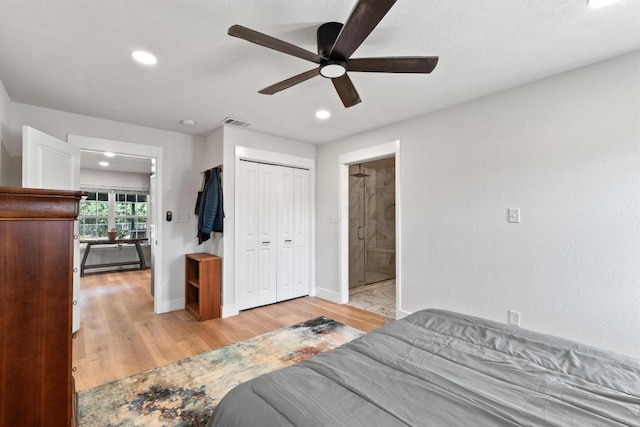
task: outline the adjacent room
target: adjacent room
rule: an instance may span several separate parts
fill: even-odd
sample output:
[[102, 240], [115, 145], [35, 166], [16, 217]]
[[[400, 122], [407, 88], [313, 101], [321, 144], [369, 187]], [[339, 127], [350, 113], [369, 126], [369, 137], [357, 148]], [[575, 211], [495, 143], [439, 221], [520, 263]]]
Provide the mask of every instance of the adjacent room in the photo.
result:
[[0, 0], [0, 425], [103, 426], [157, 425], [202, 427], [261, 426], [597, 426], [640, 425], [640, 4], [637, 0], [499, 1], [350, 0], [218, 1], [150, 1]]

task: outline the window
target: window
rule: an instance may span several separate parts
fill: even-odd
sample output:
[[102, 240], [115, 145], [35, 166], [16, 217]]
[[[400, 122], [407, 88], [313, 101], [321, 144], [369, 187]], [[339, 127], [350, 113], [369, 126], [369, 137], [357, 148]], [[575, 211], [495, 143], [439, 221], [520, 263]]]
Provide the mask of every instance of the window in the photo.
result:
[[107, 233], [109, 229], [109, 194], [105, 192], [91, 192], [86, 199], [80, 202], [79, 219], [79, 232], [81, 240], [93, 240], [107, 237]]
[[105, 239], [109, 230], [114, 229], [118, 234], [118, 238], [146, 238], [148, 205], [147, 206], [148, 195], [144, 194], [116, 192], [90, 192], [88, 197], [80, 202], [79, 227], [80, 240], [90, 240]]
[[119, 234], [128, 238], [142, 238], [146, 237], [147, 219], [147, 196], [139, 194], [131, 194], [115, 193], [115, 229]]

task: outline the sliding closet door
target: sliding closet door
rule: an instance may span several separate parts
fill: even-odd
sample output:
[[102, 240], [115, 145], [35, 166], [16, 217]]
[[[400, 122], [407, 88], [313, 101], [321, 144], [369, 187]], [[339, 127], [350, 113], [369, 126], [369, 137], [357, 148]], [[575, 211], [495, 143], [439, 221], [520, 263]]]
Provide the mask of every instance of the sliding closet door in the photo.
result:
[[294, 250], [293, 216], [294, 212], [294, 193], [293, 189], [294, 181], [294, 169], [285, 167], [278, 167], [278, 248], [277, 257], [278, 261], [277, 284], [277, 300], [281, 301], [293, 298]]
[[258, 300], [258, 192], [258, 164], [244, 161], [240, 161], [239, 166], [238, 181], [235, 186], [239, 196], [236, 208], [238, 224], [238, 235], [236, 239], [237, 248], [236, 253], [236, 272], [235, 270], [237, 304], [240, 310], [258, 306]]
[[292, 297], [299, 297], [309, 294], [310, 280], [310, 249], [309, 245], [310, 225], [310, 175], [308, 170], [294, 169], [293, 176], [293, 293]]
[[259, 173], [258, 184], [258, 243], [259, 247], [258, 264], [258, 306], [264, 305], [276, 302], [277, 268], [277, 252], [278, 224], [277, 220], [278, 192], [277, 186], [279, 171], [277, 166], [262, 164], [258, 164]]

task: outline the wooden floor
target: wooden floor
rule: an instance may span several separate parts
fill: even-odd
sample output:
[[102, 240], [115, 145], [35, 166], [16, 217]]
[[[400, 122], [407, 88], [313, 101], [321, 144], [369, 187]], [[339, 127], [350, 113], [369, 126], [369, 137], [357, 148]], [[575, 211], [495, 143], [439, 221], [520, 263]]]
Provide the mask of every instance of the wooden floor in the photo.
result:
[[383, 316], [346, 305], [339, 305], [314, 297], [306, 297], [241, 312], [238, 316], [199, 322], [184, 310], [159, 315], [153, 314], [153, 300], [149, 293], [150, 270], [88, 275], [81, 279], [81, 327], [73, 344], [73, 366], [78, 369], [74, 374], [77, 390], [82, 390], [171, 363], [181, 359], [217, 348], [322, 315], [366, 332], [379, 327], [388, 320]]

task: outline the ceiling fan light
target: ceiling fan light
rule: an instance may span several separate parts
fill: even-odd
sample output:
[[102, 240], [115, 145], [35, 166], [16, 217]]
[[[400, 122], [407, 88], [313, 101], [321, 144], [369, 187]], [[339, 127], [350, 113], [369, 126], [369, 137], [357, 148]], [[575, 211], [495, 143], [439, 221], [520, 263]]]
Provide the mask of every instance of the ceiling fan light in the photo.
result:
[[341, 77], [347, 72], [345, 63], [341, 61], [327, 61], [320, 66], [320, 73], [323, 77], [332, 79]]

